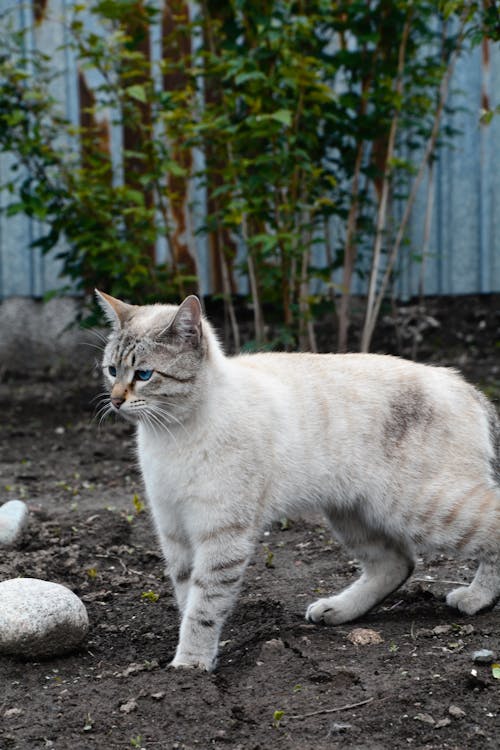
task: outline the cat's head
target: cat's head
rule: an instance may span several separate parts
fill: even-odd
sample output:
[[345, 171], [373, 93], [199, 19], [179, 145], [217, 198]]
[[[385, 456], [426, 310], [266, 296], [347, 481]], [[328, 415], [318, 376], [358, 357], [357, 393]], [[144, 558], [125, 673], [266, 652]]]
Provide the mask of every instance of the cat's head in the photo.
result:
[[131, 305], [96, 290], [98, 302], [112, 325], [112, 330], [104, 350], [102, 364], [105, 380], [109, 390], [109, 411], [117, 413], [134, 422], [142, 422], [158, 429], [183, 420], [196, 404], [202, 384], [208, 352], [211, 332], [207, 322], [203, 320], [200, 303], [197, 297], [189, 296], [179, 306], [158, 304], [142, 306]]

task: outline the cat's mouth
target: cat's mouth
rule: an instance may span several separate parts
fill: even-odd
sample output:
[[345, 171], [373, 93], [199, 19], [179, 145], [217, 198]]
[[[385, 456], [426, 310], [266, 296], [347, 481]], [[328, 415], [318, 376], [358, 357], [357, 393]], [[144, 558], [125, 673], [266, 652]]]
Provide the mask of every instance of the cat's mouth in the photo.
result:
[[127, 420], [135, 423], [139, 421], [141, 416], [140, 412], [143, 404], [135, 406], [135, 402], [128, 400], [130, 399], [111, 397], [110, 399], [111, 409], [112, 413], [121, 417]]

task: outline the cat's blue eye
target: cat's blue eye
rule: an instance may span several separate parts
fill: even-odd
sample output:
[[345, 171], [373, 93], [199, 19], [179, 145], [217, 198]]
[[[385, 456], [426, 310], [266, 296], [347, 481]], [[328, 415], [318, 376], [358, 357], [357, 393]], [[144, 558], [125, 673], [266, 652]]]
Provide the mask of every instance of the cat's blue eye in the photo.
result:
[[136, 379], [143, 381], [149, 381], [153, 374], [153, 370], [136, 370], [135, 375]]
[[108, 369], [108, 371], [111, 377], [116, 377], [117, 371], [115, 366], [109, 366]]

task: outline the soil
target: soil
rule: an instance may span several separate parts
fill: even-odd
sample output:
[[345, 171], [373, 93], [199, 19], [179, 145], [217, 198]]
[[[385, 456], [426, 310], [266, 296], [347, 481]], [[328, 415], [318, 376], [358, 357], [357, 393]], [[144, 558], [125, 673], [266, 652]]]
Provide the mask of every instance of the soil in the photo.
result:
[[[30, 524], [19, 549], [1, 552], [0, 580], [22, 575], [65, 583], [85, 601], [92, 627], [83, 648], [70, 656], [39, 662], [0, 658], [0, 750], [77, 750], [130, 748], [260, 750], [431, 748], [500, 748], [500, 682], [491, 666], [473, 663], [472, 652], [484, 648], [500, 653], [498, 608], [471, 618], [446, 608], [443, 595], [457, 583], [472, 579], [474, 561], [454, 561], [442, 556], [422, 562], [406, 585], [360, 621], [341, 627], [318, 627], [304, 622], [305, 607], [312, 599], [344, 586], [356, 576], [356, 563], [333, 541], [321, 518], [283, 521], [262, 534], [235, 611], [224, 628], [218, 668], [213, 674], [167, 669], [177, 641], [178, 618], [148, 514], [134, 456], [132, 428], [119, 421], [99, 426], [93, 418], [92, 398], [101, 388], [96, 378], [80, 381], [50, 378], [22, 381], [11, 375], [0, 386], [0, 502], [15, 497], [25, 499], [30, 508]], [[426, 322], [416, 350], [420, 359], [456, 366], [495, 399], [500, 392], [498, 299], [483, 298], [462, 306], [438, 303], [425, 314], [439, 323]], [[406, 334], [412, 313], [398, 311], [383, 322], [387, 335], [376, 343], [380, 351], [415, 349], [415, 333]], [[368, 644], [357, 642], [355, 628], [367, 629]]]

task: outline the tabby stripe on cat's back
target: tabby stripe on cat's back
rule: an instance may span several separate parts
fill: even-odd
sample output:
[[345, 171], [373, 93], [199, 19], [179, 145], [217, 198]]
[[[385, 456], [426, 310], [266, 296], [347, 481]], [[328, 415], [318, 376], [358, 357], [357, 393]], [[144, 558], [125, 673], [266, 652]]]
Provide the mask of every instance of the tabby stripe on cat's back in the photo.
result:
[[498, 526], [499, 515], [500, 511], [499, 504], [499, 497], [495, 495], [491, 489], [485, 489], [484, 496], [479, 505], [474, 508], [472, 520], [472, 524], [468, 530], [466, 529], [457, 542], [458, 549], [466, 549], [480, 531], [484, 531], [485, 521], [485, 511], [491, 506], [495, 506], [492, 516], [496, 516], [496, 525]]
[[480, 491], [484, 489], [484, 484], [481, 483], [459, 496], [457, 500], [453, 503], [446, 514], [442, 518], [441, 523], [445, 526], [454, 526], [457, 522], [461, 514], [465, 511], [470, 510], [469, 506], [467, 504], [470, 500], [478, 496]]

